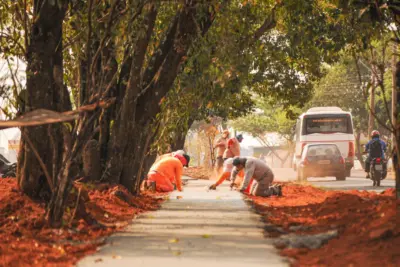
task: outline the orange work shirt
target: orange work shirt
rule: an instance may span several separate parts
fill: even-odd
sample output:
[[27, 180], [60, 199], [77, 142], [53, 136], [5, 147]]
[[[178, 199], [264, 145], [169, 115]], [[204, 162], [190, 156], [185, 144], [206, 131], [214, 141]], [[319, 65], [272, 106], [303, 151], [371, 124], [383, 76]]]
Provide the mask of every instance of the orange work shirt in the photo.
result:
[[240, 156], [240, 144], [236, 137], [229, 139], [227, 146], [227, 149], [225, 150], [223, 158], [232, 158], [238, 156]]
[[183, 166], [180, 160], [174, 157], [170, 156], [166, 156], [161, 159], [157, 162], [151, 167], [150, 171], [154, 171], [158, 173], [167, 179], [168, 179], [172, 182], [170, 183], [175, 183], [178, 190], [182, 192], [182, 179], [181, 181], [183, 170]]

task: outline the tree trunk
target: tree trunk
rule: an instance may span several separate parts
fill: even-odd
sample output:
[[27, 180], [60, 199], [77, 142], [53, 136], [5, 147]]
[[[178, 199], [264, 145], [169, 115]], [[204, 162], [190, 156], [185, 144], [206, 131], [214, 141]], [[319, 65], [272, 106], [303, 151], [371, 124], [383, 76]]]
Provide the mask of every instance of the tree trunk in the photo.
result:
[[393, 100], [397, 100], [392, 104], [393, 122], [395, 127], [394, 132], [395, 141], [394, 146], [395, 146], [393, 155], [392, 159], [393, 163], [393, 167], [395, 172], [396, 186], [396, 195], [397, 199], [400, 199], [400, 122], [399, 118], [400, 110], [400, 61], [398, 61], [396, 65], [396, 72], [395, 79], [396, 77], [395, 85], [393, 89], [397, 93], [393, 95]]
[[186, 139], [186, 132], [181, 132], [183, 133], [178, 133], [175, 142], [171, 144], [171, 150], [174, 151], [180, 150], [184, 150], [184, 147]]
[[[62, 24], [67, 6], [60, 7], [55, 3], [43, 0], [35, 0], [33, 4], [34, 10], [33, 15], [36, 19], [33, 22], [31, 29], [27, 51], [27, 88], [26, 111], [30, 111], [42, 108], [57, 111], [63, 111], [70, 109], [69, 94], [63, 83]], [[29, 130], [22, 128], [23, 133], [21, 137], [21, 148], [18, 165], [17, 175], [20, 188], [29, 196], [34, 198], [41, 197], [48, 198], [50, 193], [49, 182], [45, 180], [45, 175], [33, 150], [36, 149], [46, 167], [48, 173], [53, 175], [52, 180], [56, 182], [55, 174], [59, 171], [61, 165], [63, 149], [63, 141], [61, 127], [60, 125], [50, 125], [29, 128]], [[31, 142], [26, 142], [25, 138], [29, 138]]]
[[80, 169], [77, 159], [82, 152], [84, 145], [87, 144], [93, 133], [93, 125], [100, 113], [100, 111], [95, 111], [90, 113], [88, 111], [80, 120], [78, 126], [80, 130], [79, 135], [75, 137], [73, 148], [67, 151], [67, 155], [59, 172], [57, 177], [58, 183], [54, 190], [48, 209], [47, 219], [50, 225], [54, 227], [61, 227], [62, 218], [69, 193], [72, 186], [72, 181], [78, 174]]
[[[103, 110], [99, 120], [100, 133], [99, 136], [100, 158], [102, 170], [104, 169], [108, 155], [108, 147], [111, 136], [111, 131], [110, 127], [113, 116], [113, 110], [110, 108]], [[103, 62], [108, 62], [102, 68], [104, 78], [104, 82], [102, 85], [104, 93], [108, 86], [112, 86], [107, 96], [108, 98], [116, 97], [117, 93], [117, 84], [113, 80], [114, 76], [118, 70], [118, 64], [115, 59], [113, 52], [112, 54], [113, 49], [110, 47], [105, 47], [103, 55], [104, 59]]]
[[399, 157], [400, 153], [400, 149], [398, 148], [400, 144], [400, 135], [398, 135], [397, 140], [397, 147], [394, 154], [392, 158], [393, 162], [393, 166], [395, 174], [396, 188], [396, 198], [399, 199], [400, 199], [400, 161]]
[[185, 145], [186, 137], [188, 132], [192, 126], [195, 120], [191, 117], [190, 117], [187, 123], [188, 123], [186, 126], [186, 130], [180, 133], [175, 134], [177, 135], [175, 142], [172, 144], [171, 145], [171, 150], [174, 151], [181, 150], [185, 150], [185, 152], [187, 152], [184, 147]]
[[149, 61], [149, 65], [144, 73], [143, 77], [141, 76], [144, 57], [147, 48], [148, 40], [151, 35], [156, 14], [153, 14], [154, 10], [150, 10], [146, 20], [148, 32], [138, 39], [135, 51], [128, 85], [121, 108], [120, 123], [115, 123], [115, 129], [113, 129], [113, 136], [111, 156], [107, 164], [112, 176], [120, 178], [120, 182], [132, 192], [138, 192], [143, 170], [143, 164], [153, 138], [149, 127], [156, 121], [156, 116], [161, 111], [160, 101], [168, 92], [172, 86], [176, 77], [180, 71], [188, 50], [198, 33], [197, 30], [200, 25], [202, 35], [206, 32], [211, 25], [213, 18], [210, 14], [202, 14], [200, 21], [195, 21], [198, 9], [203, 7], [191, 2], [184, 5], [183, 10], [179, 11], [168, 32], [165, 39], [155, 51], [157, 51]]
[[362, 152], [362, 148], [360, 138], [361, 140], [361, 133], [359, 132], [357, 132], [355, 139], [356, 146], [357, 150], [357, 155], [356, 153], [357, 158], [359, 161], [363, 169], [364, 169], [364, 165], [365, 165]]
[[[131, 170], [124, 169], [126, 165], [132, 166], [135, 152], [127, 149], [131, 142], [136, 142], [141, 138], [142, 132], [137, 130], [144, 130], [142, 129], [135, 129], [138, 125], [135, 124], [134, 116], [136, 111], [136, 103], [138, 95], [140, 92], [141, 77], [142, 69], [148, 44], [153, 31], [157, 15], [157, 11], [154, 5], [153, 5], [145, 18], [144, 22], [146, 29], [146, 34], [143, 35], [137, 40], [136, 47], [132, 60], [132, 64], [130, 70], [130, 76], [126, 90], [122, 101], [119, 115], [116, 119], [113, 129], [113, 135], [111, 141], [111, 148], [109, 160], [107, 164], [107, 167], [112, 178], [115, 182], [119, 182], [130, 190], [132, 190], [133, 183], [127, 181], [123, 181], [122, 176], [130, 176]], [[131, 145], [130, 148], [135, 147]]]

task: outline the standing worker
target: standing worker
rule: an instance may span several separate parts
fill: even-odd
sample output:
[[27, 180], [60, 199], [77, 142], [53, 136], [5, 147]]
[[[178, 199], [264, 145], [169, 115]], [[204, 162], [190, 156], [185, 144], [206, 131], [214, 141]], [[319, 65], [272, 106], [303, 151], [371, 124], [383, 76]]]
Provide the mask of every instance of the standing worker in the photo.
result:
[[188, 166], [190, 159], [188, 155], [175, 154], [174, 156], [167, 156], [155, 163], [151, 168], [148, 174], [148, 182], [153, 183], [155, 182], [156, 191], [161, 192], [169, 192], [173, 191], [176, 185], [177, 190], [182, 191], [182, 181], [181, 179], [183, 171], [183, 166]]
[[223, 167], [224, 159], [223, 161], [223, 156], [225, 151], [227, 147], [229, 136], [229, 132], [228, 130], [224, 130], [221, 137], [218, 139], [214, 147], [216, 150], [217, 148], [217, 156], [216, 161], [217, 173], [221, 173], [220, 172]]
[[240, 156], [240, 143], [242, 142], [243, 138], [242, 134], [240, 134], [235, 137], [228, 140], [227, 148], [226, 149], [223, 156], [224, 160], [226, 160], [226, 159]]
[[242, 170], [244, 170], [244, 178], [241, 186], [239, 190], [243, 193], [249, 185], [251, 178], [253, 178], [255, 182], [250, 190], [250, 194], [256, 196], [268, 197], [273, 195], [282, 196], [282, 189], [280, 185], [272, 186], [271, 185], [273, 181], [274, 177], [272, 170], [268, 167], [266, 163], [258, 159], [250, 157], [238, 157], [233, 160], [233, 166], [235, 167], [232, 172], [231, 181], [233, 187], [237, 174]]

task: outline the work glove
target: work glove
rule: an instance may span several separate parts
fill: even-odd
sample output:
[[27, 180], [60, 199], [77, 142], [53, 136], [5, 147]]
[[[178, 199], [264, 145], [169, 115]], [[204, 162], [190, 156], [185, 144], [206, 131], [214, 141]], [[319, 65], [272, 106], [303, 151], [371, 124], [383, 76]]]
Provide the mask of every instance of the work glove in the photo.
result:
[[209, 186], [209, 190], [216, 190], [217, 186], [216, 184], [213, 184]]

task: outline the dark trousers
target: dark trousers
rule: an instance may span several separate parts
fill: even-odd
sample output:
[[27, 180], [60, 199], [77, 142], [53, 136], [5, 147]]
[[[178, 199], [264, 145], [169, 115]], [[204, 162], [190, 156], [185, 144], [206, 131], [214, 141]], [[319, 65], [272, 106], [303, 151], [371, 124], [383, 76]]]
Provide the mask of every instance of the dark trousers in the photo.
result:
[[272, 182], [274, 178], [273, 174], [271, 174], [258, 181], [254, 181], [251, 189], [250, 190], [250, 194], [256, 196], [266, 197], [278, 194], [275, 187], [271, 187]]
[[221, 170], [223, 166], [224, 160], [222, 156], [218, 156], [216, 159], [216, 163], [217, 171], [220, 171]]

